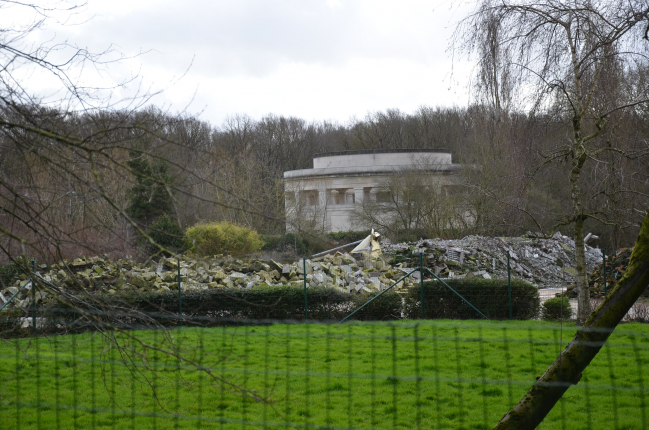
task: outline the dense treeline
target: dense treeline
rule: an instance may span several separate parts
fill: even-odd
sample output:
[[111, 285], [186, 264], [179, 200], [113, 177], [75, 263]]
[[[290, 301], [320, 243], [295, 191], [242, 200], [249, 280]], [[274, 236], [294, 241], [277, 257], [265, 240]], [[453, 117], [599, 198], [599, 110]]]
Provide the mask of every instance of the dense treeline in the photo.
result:
[[[569, 130], [565, 118], [549, 113], [533, 116], [475, 105], [467, 108], [421, 108], [410, 115], [396, 110], [368, 114], [366, 118], [343, 125], [329, 122], [308, 122], [300, 118], [271, 115], [256, 120], [244, 115], [231, 117], [218, 126], [186, 115], [172, 115], [154, 108], [128, 113], [118, 111], [72, 115], [49, 109], [20, 110], [15, 106], [3, 106], [2, 116], [52, 132], [52, 137], [27, 133], [24, 129], [4, 127], [0, 137], [1, 223], [10, 233], [0, 239], [5, 255], [22, 254], [20, 236], [31, 239], [27, 254], [49, 260], [84, 253], [104, 253], [137, 255], [143, 244], [138, 238], [160, 216], [166, 215], [182, 229], [201, 221], [231, 221], [271, 235], [285, 232], [283, 171], [312, 167], [313, 154], [340, 150], [414, 148], [442, 148], [452, 150], [454, 162], [462, 164], [462, 197], [476, 215], [475, 223], [454, 234], [515, 235], [529, 231], [550, 233], [553, 228], [569, 231], [567, 226], [555, 225], [569, 209], [569, 190], [562, 186], [571, 166], [561, 161], [543, 164], [544, 156], [561, 147]], [[599, 235], [605, 247], [630, 246], [649, 203], [649, 170], [646, 158], [622, 158], [613, 152], [603, 155], [584, 176], [583, 187], [591, 206], [604, 222], [589, 221], [587, 230]], [[615, 145], [630, 153], [646, 150], [648, 137], [647, 112], [639, 110], [618, 119], [618, 127], [601, 139], [615, 141]], [[57, 136], [84, 146], [78, 151], [73, 144], [57, 145]]]

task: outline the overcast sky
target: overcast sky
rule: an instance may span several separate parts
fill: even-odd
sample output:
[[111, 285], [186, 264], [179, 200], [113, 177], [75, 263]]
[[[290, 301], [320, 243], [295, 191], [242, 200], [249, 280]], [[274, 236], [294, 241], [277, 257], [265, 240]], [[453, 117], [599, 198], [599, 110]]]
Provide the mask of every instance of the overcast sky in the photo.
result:
[[309, 120], [331, 120], [346, 124], [352, 117], [361, 118], [370, 112], [395, 108], [410, 114], [422, 105], [437, 106], [467, 105], [467, 77], [471, 67], [467, 62], [452, 61], [448, 43], [456, 23], [470, 9], [451, 0], [141, 0], [89, 0], [86, 9], [74, 19], [77, 25], [47, 27], [57, 36], [99, 52], [113, 43], [123, 54], [132, 55], [145, 50], [146, 54], [109, 66], [110, 78], [118, 80], [137, 73], [146, 88], [166, 90], [153, 101], [175, 112], [184, 109], [218, 126], [228, 115], [245, 114], [257, 119], [269, 113], [299, 117]]

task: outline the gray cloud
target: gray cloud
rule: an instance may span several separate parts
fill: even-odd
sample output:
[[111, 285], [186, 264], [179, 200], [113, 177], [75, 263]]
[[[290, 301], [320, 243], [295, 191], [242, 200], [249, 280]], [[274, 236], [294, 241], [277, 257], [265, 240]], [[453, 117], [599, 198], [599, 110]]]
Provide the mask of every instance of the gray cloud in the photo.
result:
[[[454, 19], [446, 0], [446, 10], [434, 9], [427, 0], [340, 0], [340, 6], [331, 7], [326, 0], [184, 0], [130, 0], [111, 0], [117, 3], [90, 0], [89, 15], [99, 8], [100, 12], [85, 24], [56, 28], [57, 38], [66, 38], [95, 52], [100, 51], [113, 44], [126, 55], [149, 50], [148, 54], [110, 66], [106, 75], [118, 82], [141, 70], [143, 87], [155, 89], [168, 88], [167, 92], [152, 101], [183, 109], [197, 92], [190, 110], [199, 111], [206, 106], [205, 116], [217, 122], [226, 115], [242, 112], [257, 116], [271, 112], [300, 116], [343, 119], [353, 115], [363, 117], [367, 112], [390, 108], [411, 110], [422, 104], [452, 104], [458, 102], [458, 96], [448, 90], [451, 67], [445, 50]], [[169, 87], [187, 68], [193, 60], [193, 65], [182, 80]], [[455, 64], [454, 78], [459, 69]]]
[[239, 0], [235, 2], [173, 2], [161, 7], [139, 11], [122, 16], [96, 16], [84, 30], [84, 38], [98, 45], [110, 41], [131, 52], [141, 49], [154, 49], [157, 53], [148, 56], [146, 60], [168, 65], [196, 56], [196, 70], [220, 74], [238, 74], [262, 76], [275, 70], [280, 63], [288, 61], [307, 63], [338, 64], [343, 62], [368, 43], [366, 39], [367, 33], [359, 16], [358, 2], [345, 3], [342, 7], [329, 8], [325, 2], [308, 2], [300, 0], [267, 1]]

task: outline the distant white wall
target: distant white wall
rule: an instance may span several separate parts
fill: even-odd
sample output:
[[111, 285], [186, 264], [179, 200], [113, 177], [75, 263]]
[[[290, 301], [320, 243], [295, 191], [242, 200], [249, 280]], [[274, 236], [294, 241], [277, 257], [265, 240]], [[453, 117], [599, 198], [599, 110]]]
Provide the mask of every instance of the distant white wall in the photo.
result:
[[332, 155], [313, 158], [314, 169], [325, 168], [354, 167], [381, 166], [406, 167], [411, 167], [418, 164], [428, 164], [432, 165], [445, 164], [451, 164], [451, 154], [442, 152], [414, 152], [386, 153], [366, 153], [346, 155]]

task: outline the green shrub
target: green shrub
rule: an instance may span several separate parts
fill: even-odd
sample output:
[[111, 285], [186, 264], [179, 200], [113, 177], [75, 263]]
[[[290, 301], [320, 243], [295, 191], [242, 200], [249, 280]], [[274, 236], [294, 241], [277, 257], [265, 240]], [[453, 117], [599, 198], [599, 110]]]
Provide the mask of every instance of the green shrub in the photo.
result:
[[545, 320], [552, 321], [569, 320], [572, 315], [572, 309], [568, 297], [555, 297], [544, 302], [542, 306], [542, 318]]
[[[445, 281], [454, 291], [438, 281], [424, 282], [424, 299], [425, 317], [431, 319], [443, 318], [448, 319], [482, 319], [481, 315], [455, 293], [459, 294], [490, 319], [509, 319], [509, 294], [507, 280], [473, 278], [469, 279], [450, 279]], [[512, 319], [533, 319], [539, 315], [540, 301], [538, 290], [535, 286], [520, 280], [512, 280], [511, 284], [512, 308]], [[421, 287], [417, 285], [411, 288], [405, 298], [404, 305], [404, 313], [406, 318], [416, 319], [421, 317]]]
[[[192, 320], [191, 324], [212, 325], [245, 320], [290, 320], [303, 321], [305, 317], [304, 287], [288, 286], [275, 287], [267, 286], [257, 286], [251, 289], [233, 288], [213, 288], [206, 290], [186, 291], [182, 293], [182, 307], [184, 316]], [[148, 314], [156, 317], [158, 323], [165, 325], [173, 325], [177, 324], [178, 300], [178, 291], [139, 293], [133, 292], [102, 296], [101, 302], [110, 306], [139, 311], [135, 314]], [[309, 321], [340, 321], [374, 296], [350, 294], [335, 288], [321, 287], [311, 287], [307, 289]], [[367, 321], [374, 320], [391, 320], [401, 318], [401, 298], [399, 294], [389, 291], [354, 315], [351, 319]], [[138, 324], [131, 317], [127, 324]]]
[[209, 256], [217, 254], [230, 254], [234, 256], [240, 256], [260, 250], [264, 244], [258, 233], [251, 229], [239, 226], [229, 222], [225, 221], [221, 222], [198, 224], [186, 230], [186, 237], [190, 251], [194, 254], [200, 256]]

